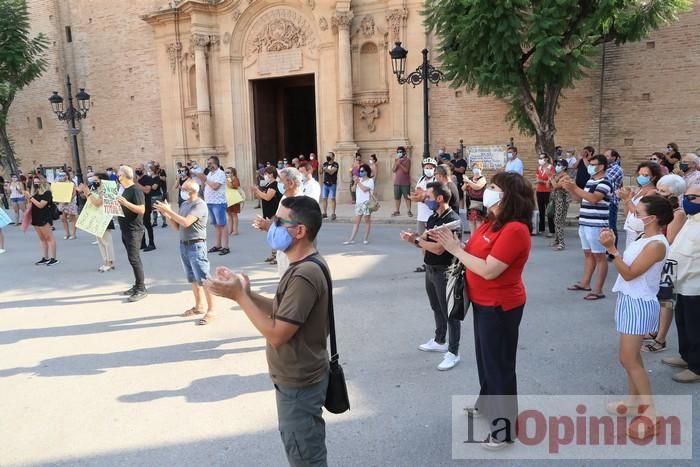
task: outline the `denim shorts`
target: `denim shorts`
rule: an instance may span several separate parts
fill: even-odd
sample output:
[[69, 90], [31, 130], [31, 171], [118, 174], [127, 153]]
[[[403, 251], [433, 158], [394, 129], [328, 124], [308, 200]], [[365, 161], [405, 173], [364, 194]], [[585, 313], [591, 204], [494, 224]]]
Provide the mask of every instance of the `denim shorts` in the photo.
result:
[[602, 227], [579, 226], [579, 235], [583, 250], [589, 250], [593, 253], [598, 254], [602, 254], [606, 253], [606, 248], [599, 242], [599, 237]]
[[181, 261], [189, 283], [196, 283], [201, 286], [204, 280], [210, 276], [210, 264], [208, 260], [207, 249], [207, 242], [199, 242], [194, 244], [186, 245], [180, 242], [180, 253]]
[[321, 198], [325, 199], [329, 198], [331, 199], [335, 199], [336, 197], [337, 186], [336, 184], [332, 185], [327, 185], [324, 183], [323, 185], [322, 194]]
[[209, 223], [216, 226], [225, 226], [227, 223], [227, 213], [226, 215], [227, 204], [223, 203], [219, 204], [207, 203], [209, 214]]

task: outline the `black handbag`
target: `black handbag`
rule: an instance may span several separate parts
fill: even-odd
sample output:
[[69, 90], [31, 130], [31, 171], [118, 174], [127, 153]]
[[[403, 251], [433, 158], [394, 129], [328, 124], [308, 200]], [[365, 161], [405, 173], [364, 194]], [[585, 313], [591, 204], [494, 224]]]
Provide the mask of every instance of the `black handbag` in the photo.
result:
[[324, 407], [330, 412], [336, 414], [344, 413], [350, 409], [350, 405], [346, 382], [343, 370], [339, 362], [339, 357], [337, 349], [334, 319], [334, 310], [331, 277], [325, 265], [317, 257], [309, 257], [307, 260], [315, 263], [320, 267], [326, 279], [328, 290], [328, 307], [331, 355], [329, 365], [329, 380]]
[[446, 272], [447, 276], [447, 285], [446, 289], [448, 312], [448, 319], [453, 320], [458, 320], [463, 321], [471, 304], [466, 286], [465, 271], [464, 265], [456, 258]]

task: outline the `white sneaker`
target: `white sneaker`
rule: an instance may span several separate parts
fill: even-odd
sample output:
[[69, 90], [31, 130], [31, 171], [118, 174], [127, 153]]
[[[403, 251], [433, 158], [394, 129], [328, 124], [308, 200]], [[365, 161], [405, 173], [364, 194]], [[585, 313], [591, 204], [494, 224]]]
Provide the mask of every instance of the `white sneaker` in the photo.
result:
[[502, 449], [507, 448], [513, 445], [513, 442], [505, 442], [507, 441], [500, 442], [492, 438], [489, 434], [486, 439], [480, 444], [484, 449], [492, 451], [497, 451]]
[[2, 254], [6, 252], [6, 250], [4, 249], [0, 249], [0, 254]]
[[368, 240], [364, 240], [363, 243], [365, 245], [369, 244], [369, 241]]
[[447, 343], [441, 344], [436, 343], [434, 339], [430, 339], [429, 341], [424, 344], [421, 344], [418, 348], [419, 350], [427, 352], [443, 352], [441, 353], [447, 352], [448, 348]]
[[455, 367], [460, 360], [460, 357], [448, 351], [444, 356], [443, 361], [437, 366], [438, 370], [443, 371], [449, 370]]

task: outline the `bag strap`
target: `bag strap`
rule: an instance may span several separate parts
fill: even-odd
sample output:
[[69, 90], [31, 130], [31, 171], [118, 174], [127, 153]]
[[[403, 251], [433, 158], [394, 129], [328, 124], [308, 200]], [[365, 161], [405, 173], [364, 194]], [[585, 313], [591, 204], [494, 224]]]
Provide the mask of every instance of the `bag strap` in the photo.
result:
[[330, 333], [331, 355], [331, 362], [337, 361], [339, 357], [337, 349], [335, 328], [334, 317], [334, 313], [332, 281], [329, 272], [323, 262], [313, 255], [306, 258], [304, 261], [310, 261], [318, 265], [322, 271], [326, 279], [328, 290], [328, 305], [329, 327]]

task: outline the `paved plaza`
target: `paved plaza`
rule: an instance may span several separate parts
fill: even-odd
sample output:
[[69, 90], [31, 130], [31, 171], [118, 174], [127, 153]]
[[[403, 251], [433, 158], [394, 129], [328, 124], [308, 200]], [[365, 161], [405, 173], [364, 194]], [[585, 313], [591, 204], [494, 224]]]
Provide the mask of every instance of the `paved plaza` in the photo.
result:
[[[178, 316], [191, 305], [191, 293], [180, 266], [175, 232], [157, 227], [155, 252], [143, 253], [149, 297], [135, 304], [118, 294], [129, 287], [132, 278], [121, 243], [116, 240], [117, 270], [99, 275], [100, 255], [91, 238], [81, 231], [77, 241], [57, 240], [60, 264], [51, 268], [32, 265], [40, 257], [36, 235], [11, 226], [5, 228], [7, 253], [0, 257], [0, 465], [123, 466], [282, 466], [287, 464], [277, 430], [274, 390], [267, 373], [263, 340], [234, 303], [217, 300], [218, 319], [208, 326], [195, 326], [194, 320]], [[491, 455], [496, 460], [453, 461], [451, 448], [451, 395], [478, 393], [471, 316], [462, 327], [461, 363], [450, 372], [436, 371], [441, 355], [419, 352], [417, 346], [432, 337], [433, 320], [423, 286], [423, 275], [411, 272], [420, 263], [418, 250], [399, 240], [400, 225], [375, 226], [370, 245], [343, 246], [351, 225], [326, 223], [320, 232], [319, 249], [328, 261], [334, 278], [339, 349], [349, 385], [352, 410], [344, 415], [325, 414], [330, 466], [541, 465], [546, 461], [499, 461], [499, 452]], [[626, 392], [626, 379], [617, 359], [617, 336], [614, 327], [613, 269], [609, 275], [606, 300], [590, 303], [565, 288], [580, 277], [581, 256], [574, 228], [568, 228], [568, 250], [555, 253], [548, 248], [548, 239], [535, 236], [526, 274], [528, 301], [521, 326], [518, 360], [519, 392], [523, 394], [573, 394], [612, 395]], [[212, 263], [249, 273], [255, 289], [272, 294], [278, 281], [274, 267], [261, 262], [269, 253], [263, 235], [249, 227], [253, 209], [246, 208], [240, 236], [232, 238], [230, 256], [211, 256]], [[669, 338], [669, 352], [644, 356], [655, 394], [697, 394], [699, 386], [678, 385], [670, 380], [673, 369], [661, 365], [660, 358], [676, 352], [675, 327]], [[698, 465], [692, 461], [577, 461], [557, 462], [566, 466], [601, 465]]]

